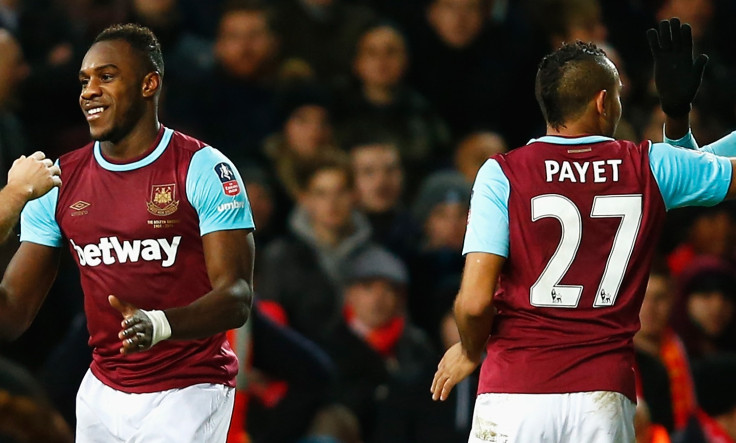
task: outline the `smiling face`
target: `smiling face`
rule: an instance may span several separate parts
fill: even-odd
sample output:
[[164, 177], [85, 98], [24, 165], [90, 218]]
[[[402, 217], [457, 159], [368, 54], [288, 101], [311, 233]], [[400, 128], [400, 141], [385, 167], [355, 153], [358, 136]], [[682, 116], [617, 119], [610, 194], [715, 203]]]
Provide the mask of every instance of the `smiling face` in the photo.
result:
[[79, 78], [81, 86], [80, 105], [89, 125], [90, 135], [94, 140], [116, 142], [127, 136], [141, 119], [146, 111], [147, 101], [153, 98], [158, 89], [160, 78], [156, 72], [146, 74], [141, 56], [135, 53], [133, 48], [124, 40], [109, 40], [95, 43], [88, 51], [84, 58], [79, 74]]

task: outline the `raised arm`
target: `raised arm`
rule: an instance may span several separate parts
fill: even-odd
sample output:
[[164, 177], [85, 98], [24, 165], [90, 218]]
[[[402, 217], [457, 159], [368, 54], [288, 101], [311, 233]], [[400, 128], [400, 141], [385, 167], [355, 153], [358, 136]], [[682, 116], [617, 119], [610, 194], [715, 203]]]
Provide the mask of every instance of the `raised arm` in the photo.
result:
[[48, 193], [52, 188], [61, 184], [59, 167], [52, 164], [42, 152], [36, 152], [30, 156], [22, 156], [15, 161], [8, 173], [8, 183], [0, 192], [0, 243], [4, 242], [17, 222], [21, 212], [27, 202]]
[[659, 94], [662, 109], [666, 115], [665, 133], [668, 138], [677, 139], [684, 137], [689, 131], [689, 112], [702, 80], [703, 73], [708, 60], [708, 56], [701, 54], [693, 59], [693, 43], [691, 27], [687, 24], [681, 24], [678, 18], [660, 21], [658, 29], [648, 29], [647, 37], [654, 64], [654, 75], [655, 85]]

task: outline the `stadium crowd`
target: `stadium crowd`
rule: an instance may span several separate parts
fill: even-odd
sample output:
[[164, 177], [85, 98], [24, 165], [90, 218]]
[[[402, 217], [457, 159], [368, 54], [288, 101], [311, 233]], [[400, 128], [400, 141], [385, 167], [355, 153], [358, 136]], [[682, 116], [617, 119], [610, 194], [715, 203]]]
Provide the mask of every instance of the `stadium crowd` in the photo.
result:
[[[731, 26], [736, 19], [736, 3], [729, 0], [221, 0], [0, 0], [0, 183], [15, 157], [42, 149], [51, 159], [89, 142], [89, 130], [78, 108], [78, 72], [82, 56], [96, 34], [112, 23], [136, 22], [152, 29], [161, 41], [166, 69], [161, 109], [161, 123], [206, 141], [234, 161], [245, 182], [256, 225], [255, 308], [250, 322], [229, 335], [242, 363], [230, 442], [467, 442], [478, 378], [465, 379], [445, 403], [433, 403], [428, 389], [439, 358], [459, 338], [451, 311], [464, 261], [461, 253], [472, 182], [484, 160], [544, 134], [545, 122], [532, 94], [536, 67], [542, 56], [567, 41], [590, 41], [604, 49], [622, 74], [624, 113], [616, 138], [661, 141], [664, 118], [652, 79], [652, 64], [644, 33], [660, 20], [675, 16], [692, 26], [696, 52], [711, 57], [691, 115], [693, 134], [702, 146], [736, 129], [736, 63]], [[635, 339], [640, 390], [636, 424], [638, 442], [710, 441], [722, 434], [736, 440], [736, 206], [727, 202], [714, 207], [670, 211], [641, 312], [642, 329]], [[65, 253], [58, 279], [33, 325], [18, 341], [0, 344], [0, 434], [22, 441], [70, 441], [76, 391], [91, 359], [78, 275], [71, 257]], [[2, 269], [18, 245], [17, 238], [2, 247]]]

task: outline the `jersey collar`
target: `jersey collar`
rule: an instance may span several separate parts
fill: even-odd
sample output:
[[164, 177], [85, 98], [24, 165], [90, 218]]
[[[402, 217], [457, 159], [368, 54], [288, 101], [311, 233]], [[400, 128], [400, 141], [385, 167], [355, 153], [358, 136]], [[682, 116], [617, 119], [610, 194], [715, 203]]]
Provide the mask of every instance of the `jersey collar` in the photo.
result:
[[169, 143], [174, 130], [168, 128], [164, 128], [164, 133], [155, 149], [146, 156], [140, 159], [130, 163], [118, 164], [107, 161], [102, 154], [99, 141], [94, 143], [94, 155], [97, 162], [101, 167], [107, 170], [116, 172], [133, 170], [144, 167], [152, 163], [162, 155]]
[[610, 141], [614, 141], [614, 139], [609, 137], [597, 135], [587, 135], [589, 136], [572, 137], [550, 136], [544, 136], [537, 139], [532, 139], [526, 144], [530, 144], [536, 142], [540, 142], [552, 144], [567, 145], [575, 145], [596, 143]]

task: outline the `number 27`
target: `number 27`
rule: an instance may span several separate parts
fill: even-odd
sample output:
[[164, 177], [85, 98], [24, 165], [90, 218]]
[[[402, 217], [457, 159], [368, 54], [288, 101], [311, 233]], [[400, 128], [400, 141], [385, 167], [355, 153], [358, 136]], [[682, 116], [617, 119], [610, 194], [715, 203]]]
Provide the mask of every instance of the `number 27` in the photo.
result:
[[[537, 280], [530, 288], [530, 304], [539, 307], [572, 308], [577, 307], [583, 291], [583, 285], [559, 285], [576, 257], [582, 236], [582, 221], [580, 211], [572, 201], [560, 194], [547, 194], [532, 198], [532, 221], [550, 217], [558, 220], [561, 225], [561, 238], [556, 250]], [[620, 217], [621, 220], [598, 288], [593, 306], [598, 307], [612, 306], [615, 302], [639, 231], [642, 215], [642, 197], [639, 193], [631, 195], [610, 195], [594, 197], [590, 218]]]

